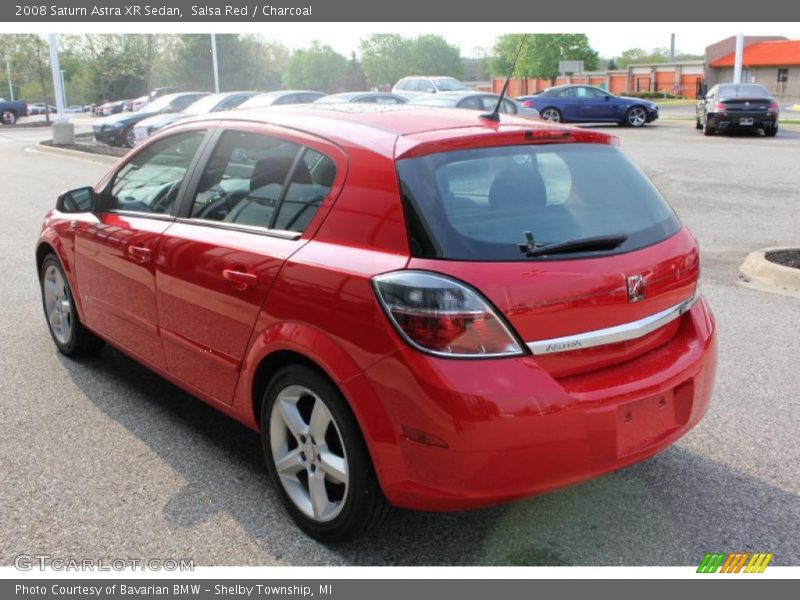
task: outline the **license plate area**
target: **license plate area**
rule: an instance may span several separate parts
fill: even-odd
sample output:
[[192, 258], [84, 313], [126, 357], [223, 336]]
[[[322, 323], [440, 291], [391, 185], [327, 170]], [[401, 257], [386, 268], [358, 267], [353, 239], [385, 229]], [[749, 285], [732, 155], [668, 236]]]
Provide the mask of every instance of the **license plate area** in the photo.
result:
[[747, 118], [740, 118], [739, 120], [739, 124], [742, 125], [746, 125], [748, 126], [753, 125], [754, 121], [755, 120], [751, 117]]
[[677, 428], [675, 402], [671, 393], [666, 395], [648, 398], [624, 404], [618, 407], [616, 416], [617, 442], [617, 456], [622, 457], [643, 450], [666, 437]]

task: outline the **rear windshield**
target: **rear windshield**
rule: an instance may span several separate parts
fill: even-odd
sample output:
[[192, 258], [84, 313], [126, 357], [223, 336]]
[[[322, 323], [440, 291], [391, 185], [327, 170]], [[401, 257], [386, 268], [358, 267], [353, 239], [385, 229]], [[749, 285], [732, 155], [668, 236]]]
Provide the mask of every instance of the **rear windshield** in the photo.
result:
[[753, 84], [739, 84], [735, 85], [723, 85], [719, 87], [718, 96], [731, 97], [769, 97], [769, 94], [766, 89], [759, 85]]
[[434, 79], [435, 83], [437, 87], [440, 91], [459, 91], [467, 89], [465, 85], [459, 81], [455, 79], [451, 78], [441, 78], [439, 79]]
[[413, 256], [476, 261], [530, 260], [518, 246], [526, 240], [525, 232], [531, 232], [536, 244], [552, 244], [590, 237], [616, 235], [627, 236], [617, 248], [552, 255], [554, 260], [626, 252], [657, 243], [676, 233], [682, 227], [677, 217], [646, 176], [614, 146], [596, 144], [563, 143], [557, 144], [493, 147], [441, 153], [401, 160], [397, 164]]

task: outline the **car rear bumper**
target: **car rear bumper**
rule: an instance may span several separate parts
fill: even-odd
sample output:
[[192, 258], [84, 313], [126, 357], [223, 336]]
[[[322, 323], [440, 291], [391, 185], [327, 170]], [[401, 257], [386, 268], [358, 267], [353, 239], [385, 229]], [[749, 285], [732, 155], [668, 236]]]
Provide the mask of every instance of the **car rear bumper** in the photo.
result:
[[462, 510], [500, 503], [541, 493], [625, 467], [663, 450], [691, 429], [707, 411], [717, 366], [713, 316], [703, 299], [682, 317], [675, 337], [667, 343], [628, 362], [574, 376], [556, 379], [537, 365], [534, 356], [470, 361], [434, 358], [408, 348], [380, 361], [346, 384], [345, 394], [359, 393], [363, 402], [380, 402], [395, 430], [381, 439], [367, 440], [383, 490], [392, 504], [406, 508], [428, 510]]
[[706, 117], [708, 126], [714, 129], [720, 130], [737, 129], [749, 129], [770, 128], [775, 126], [778, 121], [778, 113], [736, 111], [735, 112], [715, 113], [708, 113]]

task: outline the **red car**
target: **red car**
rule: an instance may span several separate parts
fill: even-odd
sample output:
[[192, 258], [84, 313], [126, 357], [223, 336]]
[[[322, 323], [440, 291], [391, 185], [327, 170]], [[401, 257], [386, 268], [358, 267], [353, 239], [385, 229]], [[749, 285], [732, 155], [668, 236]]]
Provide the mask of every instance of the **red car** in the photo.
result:
[[708, 409], [716, 369], [715, 320], [698, 287], [699, 245], [645, 176], [620, 152], [615, 136], [503, 115], [498, 123], [466, 110], [346, 105], [244, 110], [205, 116], [166, 128], [128, 155], [95, 186], [63, 193], [45, 219], [36, 253], [46, 318], [57, 349], [69, 356], [98, 350], [106, 342], [223, 412], [261, 433], [267, 466], [289, 513], [308, 534], [326, 541], [350, 539], [378, 523], [392, 506], [423, 510], [468, 509], [523, 498], [613, 471], [662, 451], [694, 426]]

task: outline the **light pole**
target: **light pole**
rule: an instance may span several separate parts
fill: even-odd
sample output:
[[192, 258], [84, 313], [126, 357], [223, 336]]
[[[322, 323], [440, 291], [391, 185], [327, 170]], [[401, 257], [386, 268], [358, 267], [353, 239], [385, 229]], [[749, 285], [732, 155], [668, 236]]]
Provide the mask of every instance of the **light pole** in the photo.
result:
[[65, 107], [65, 109], [68, 104], [66, 93], [65, 79], [64, 76], [65, 71], [62, 69], [60, 69], [60, 75], [64, 107]]
[[74, 127], [69, 121], [65, 113], [65, 109], [63, 89], [63, 83], [59, 60], [57, 41], [56, 34], [49, 34], [49, 45], [52, 77], [57, 109], [57, 116], [52, 128], [54, 145], [66, 145], [74, 143]]
[[7, 72], [9, 92], [10, 96], [10, 100], [13, 102], [15, 100], [13, 87], [12, 83], [11, 72], [11, 62], [9, 57], [6, 57], [5, 61], [6, 61]]
[[743, 59], [744, 37], [743, 33], [736, 36], [733, 83], [738, 84], [742, 82], [742, 63]]
[[212, 33], [211, 35], [212, 57], [213, 66], [214, 82], [215, 93], [219, 93], [219, 85], [218, 64], [217, 55], [216, 34]]

